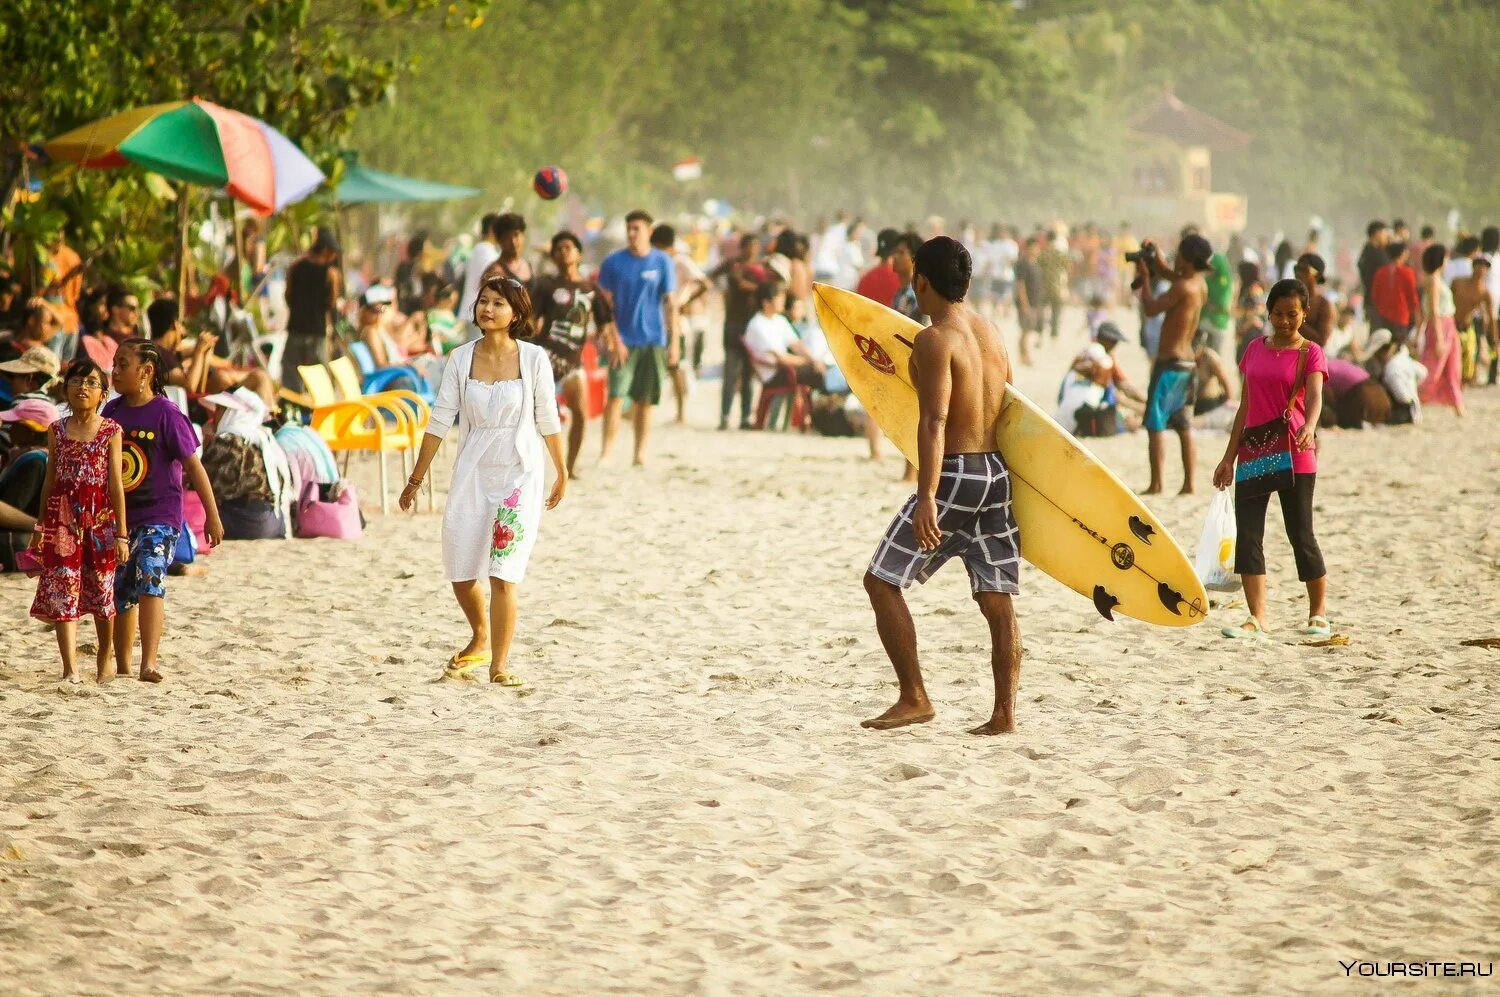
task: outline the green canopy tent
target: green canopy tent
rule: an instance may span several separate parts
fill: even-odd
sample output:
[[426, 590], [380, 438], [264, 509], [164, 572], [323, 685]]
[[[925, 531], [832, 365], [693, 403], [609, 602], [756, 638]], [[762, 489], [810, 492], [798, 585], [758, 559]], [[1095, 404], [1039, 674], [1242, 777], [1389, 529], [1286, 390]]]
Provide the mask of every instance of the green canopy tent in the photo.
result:
[[335, 202], [340, 206], [371, 203], [425, 202], [462, 199], [479, 194], [479, 189], [402, 176], [373, 169], [358, 162], [354, 156], [346, 154], [348, 163], [343, 178], [334, 191]]

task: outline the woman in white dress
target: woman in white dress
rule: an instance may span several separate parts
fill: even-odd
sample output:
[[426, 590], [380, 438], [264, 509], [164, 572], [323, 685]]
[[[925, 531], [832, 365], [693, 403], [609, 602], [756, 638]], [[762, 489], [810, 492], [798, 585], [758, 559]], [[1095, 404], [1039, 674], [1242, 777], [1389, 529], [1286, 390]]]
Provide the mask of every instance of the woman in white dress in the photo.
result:
[[[412, 475], [400, 497], [400, 508], [410, 510], [442, 439], [461, 415], [466, 431], [459, 446], [443, 520], [442, 547], [444, 569], [473, 633], [470, 642], [450, 659], [446, 674], [455, 676], [488, 662], [490, 681], [512, 687], [523, 682], [506, 667], [517, 618], [517, 591], [540, 527], [545, 471], [542, 449], [549, 453], [557, 475], [544, 507], [552, 510], [563, 498], [567, 482], [554, 378], [546, 350], [527, 341], [536, 331], [529, 293], [515, 278], [494, 275], [483, 282], [471, 318], [484, 335], [450, 352], [439, 391]], [[488, 615], [481, 580], [488, 577], [490, 592]]]

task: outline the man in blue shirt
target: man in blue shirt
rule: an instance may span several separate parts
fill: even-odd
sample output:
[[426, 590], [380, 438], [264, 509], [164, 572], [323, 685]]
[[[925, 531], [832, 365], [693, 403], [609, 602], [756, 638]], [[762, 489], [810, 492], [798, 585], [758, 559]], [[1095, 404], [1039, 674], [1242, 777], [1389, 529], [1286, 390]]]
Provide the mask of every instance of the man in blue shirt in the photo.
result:
[[643, 466], [652, 408], [660, 402], [668, 366], [678, 364], [681, 349], [680, 334], [673, 296], [676, 286], [674, 262], [667, 254], [649, 244], [654, 219], [646, 212], [638, 209], [626, 215], [627, 247], [607, 256], [598, 272], [597, 283], [611, 298], [618, 334], [627, 351], [624, 360], [612, 362], [609, 380], [609, 401], [605, 411], [601, 460], [608, 455], [617, 431], [625, 397], [632, 399], [635, 435], [634, 464]]

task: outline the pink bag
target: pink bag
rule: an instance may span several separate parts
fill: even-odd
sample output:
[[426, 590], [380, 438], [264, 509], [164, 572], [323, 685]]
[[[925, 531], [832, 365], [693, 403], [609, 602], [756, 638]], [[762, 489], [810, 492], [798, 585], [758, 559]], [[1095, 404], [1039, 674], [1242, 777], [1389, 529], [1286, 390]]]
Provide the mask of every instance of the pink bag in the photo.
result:
[[323, 501], [320, 497], [320, 486], [313, 480], [304, 484], [296, 508], [296, 536], [300, 538], [314, 538], [321, 537], [348, 540], [360, 540], [363, 534], [362, 522], [356, 493], [352, 483], [343, 481], [339, 495], [333, 501]]
[[28, 548], [15, 553], [15, 568], [29, 577], [37, 577], [42, 573], [43, 564], [39, 549]]

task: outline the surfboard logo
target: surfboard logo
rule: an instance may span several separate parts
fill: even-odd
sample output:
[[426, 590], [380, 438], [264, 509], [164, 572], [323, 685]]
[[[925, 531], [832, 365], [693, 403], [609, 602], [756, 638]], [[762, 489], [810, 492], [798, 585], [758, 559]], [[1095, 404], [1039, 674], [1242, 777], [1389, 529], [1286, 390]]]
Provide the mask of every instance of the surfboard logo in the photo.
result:
[[877, 343], [866, 337], [856, 334], [854, 337], [856, 345], [865, 361], [876, 370], [884, 374], [890, 375], [895, 373], [895, 368], [892, 360], [887, 352]]

